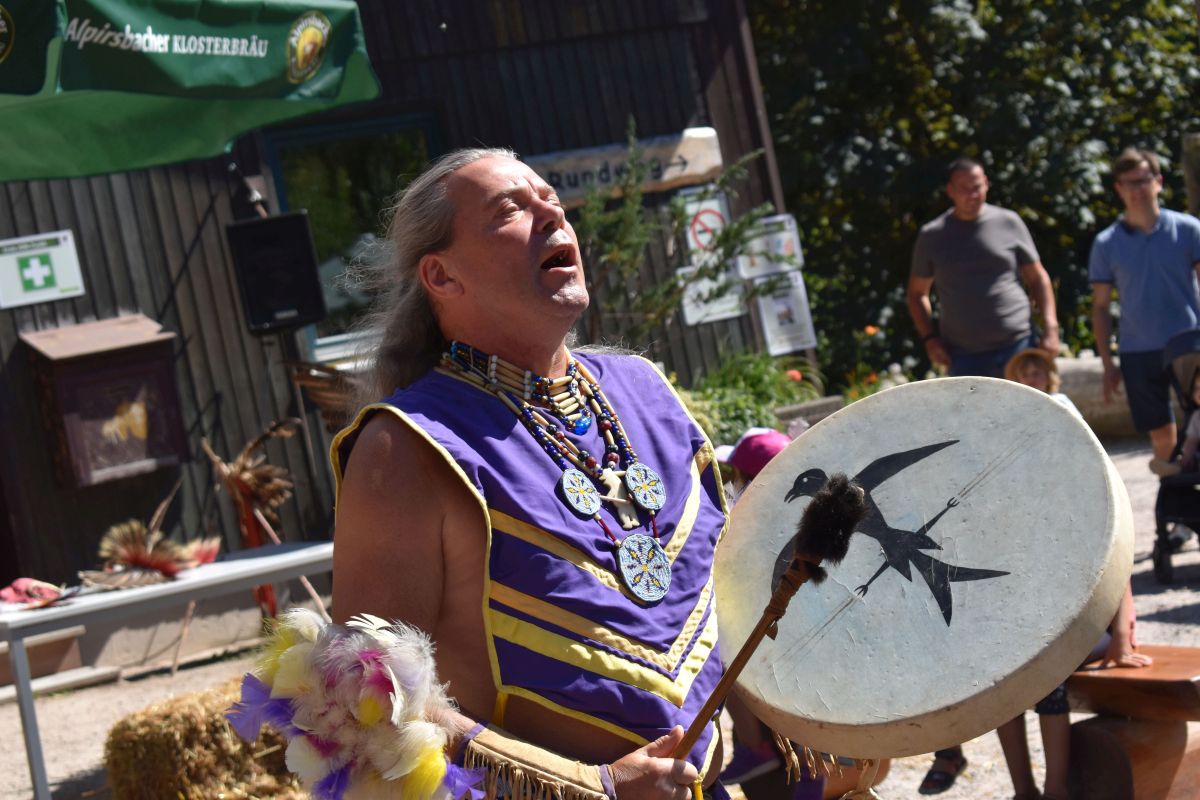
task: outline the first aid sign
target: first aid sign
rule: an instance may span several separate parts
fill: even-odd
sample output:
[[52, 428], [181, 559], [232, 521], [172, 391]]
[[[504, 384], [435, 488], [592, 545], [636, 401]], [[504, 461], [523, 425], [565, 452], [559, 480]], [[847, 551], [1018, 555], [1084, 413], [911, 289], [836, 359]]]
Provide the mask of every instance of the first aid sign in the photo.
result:
[[80, 266], [72, 232], [65, 230], [0, 241], [0, 308], [8, 308], [81, 296], [85, 293]]

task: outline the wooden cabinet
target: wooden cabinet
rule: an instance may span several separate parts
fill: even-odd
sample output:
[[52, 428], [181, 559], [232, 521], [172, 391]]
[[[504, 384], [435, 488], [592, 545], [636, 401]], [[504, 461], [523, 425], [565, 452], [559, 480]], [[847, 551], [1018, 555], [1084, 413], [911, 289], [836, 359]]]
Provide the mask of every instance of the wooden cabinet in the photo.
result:
[[180, 464], [190, 458], [184, 433], [173, 367], [173, 333], [163, 331], [158, 323], [142, 315], [133, 315], [24, 334], [20, 337], [30, 349], [42, 416], [53, 454], [58, 479], [63, 486], [88, 486]]

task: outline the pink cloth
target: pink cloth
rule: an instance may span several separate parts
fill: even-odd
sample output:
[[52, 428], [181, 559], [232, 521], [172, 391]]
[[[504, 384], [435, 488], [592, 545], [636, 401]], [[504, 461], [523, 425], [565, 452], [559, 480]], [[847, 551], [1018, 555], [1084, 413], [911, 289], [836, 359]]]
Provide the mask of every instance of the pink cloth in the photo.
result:
[[739, 438], [738, 442], [731, 448], [722, 447], [717, 450], [717, 460], [736, 468], [749, 478], [755, 477], [773, 457], [783, 450], [792, 441], [788, 435], [777, 431], [765, 428], [751, 428]]
[[0, 600], [11, 603], [29, 603], [57, 599], [62, 592], [57, 586], [32, 578], [22, 577], [16, 579], [8, 586], [0, 589]]

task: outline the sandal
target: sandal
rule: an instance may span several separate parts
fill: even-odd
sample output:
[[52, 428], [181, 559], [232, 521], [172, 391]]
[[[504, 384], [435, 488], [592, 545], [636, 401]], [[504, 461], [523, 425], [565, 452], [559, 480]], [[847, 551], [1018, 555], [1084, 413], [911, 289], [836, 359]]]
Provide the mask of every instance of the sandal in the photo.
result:
[[[958, 777], [963, 771], [968, 763], [965, 755], [959, 757], [951, 771], [944, 770], [931, 767], [922, 781], [918, 789], [919, 793], [923, 795], [930, 795], [943, 793], [952, 787]], [[947, 758], [937, 758], [935, 762], [939, 761], [955, 762], [955, 759]]]

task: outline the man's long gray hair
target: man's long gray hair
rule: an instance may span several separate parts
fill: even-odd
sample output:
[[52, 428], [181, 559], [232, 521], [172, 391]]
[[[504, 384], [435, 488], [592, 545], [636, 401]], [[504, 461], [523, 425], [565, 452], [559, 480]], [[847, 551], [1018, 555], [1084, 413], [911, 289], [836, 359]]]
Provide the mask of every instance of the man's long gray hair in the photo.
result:
[[398, 388], [407, 386], [435, 366], [446, 345], [432, 305], [420, 280], [418, 265], [425, 255], [444, 249], [451, 244], [455, 209], [448, 195], [445, 179], [463, 166], [485, 158], [517, 158], [512, 150], [500, 148], [473, 148], [454, 151], [439, 158], [398, 195], [390, 212], [391, 218], [387, 238], [387, 254], [365, 270], [364, 282], [375, 297], [372, 307], [358, 328], [366, 332], [370, 342], [378, 344], [368, 356], [370, 364], [358, 393], [359, 405], [384, 399]]

